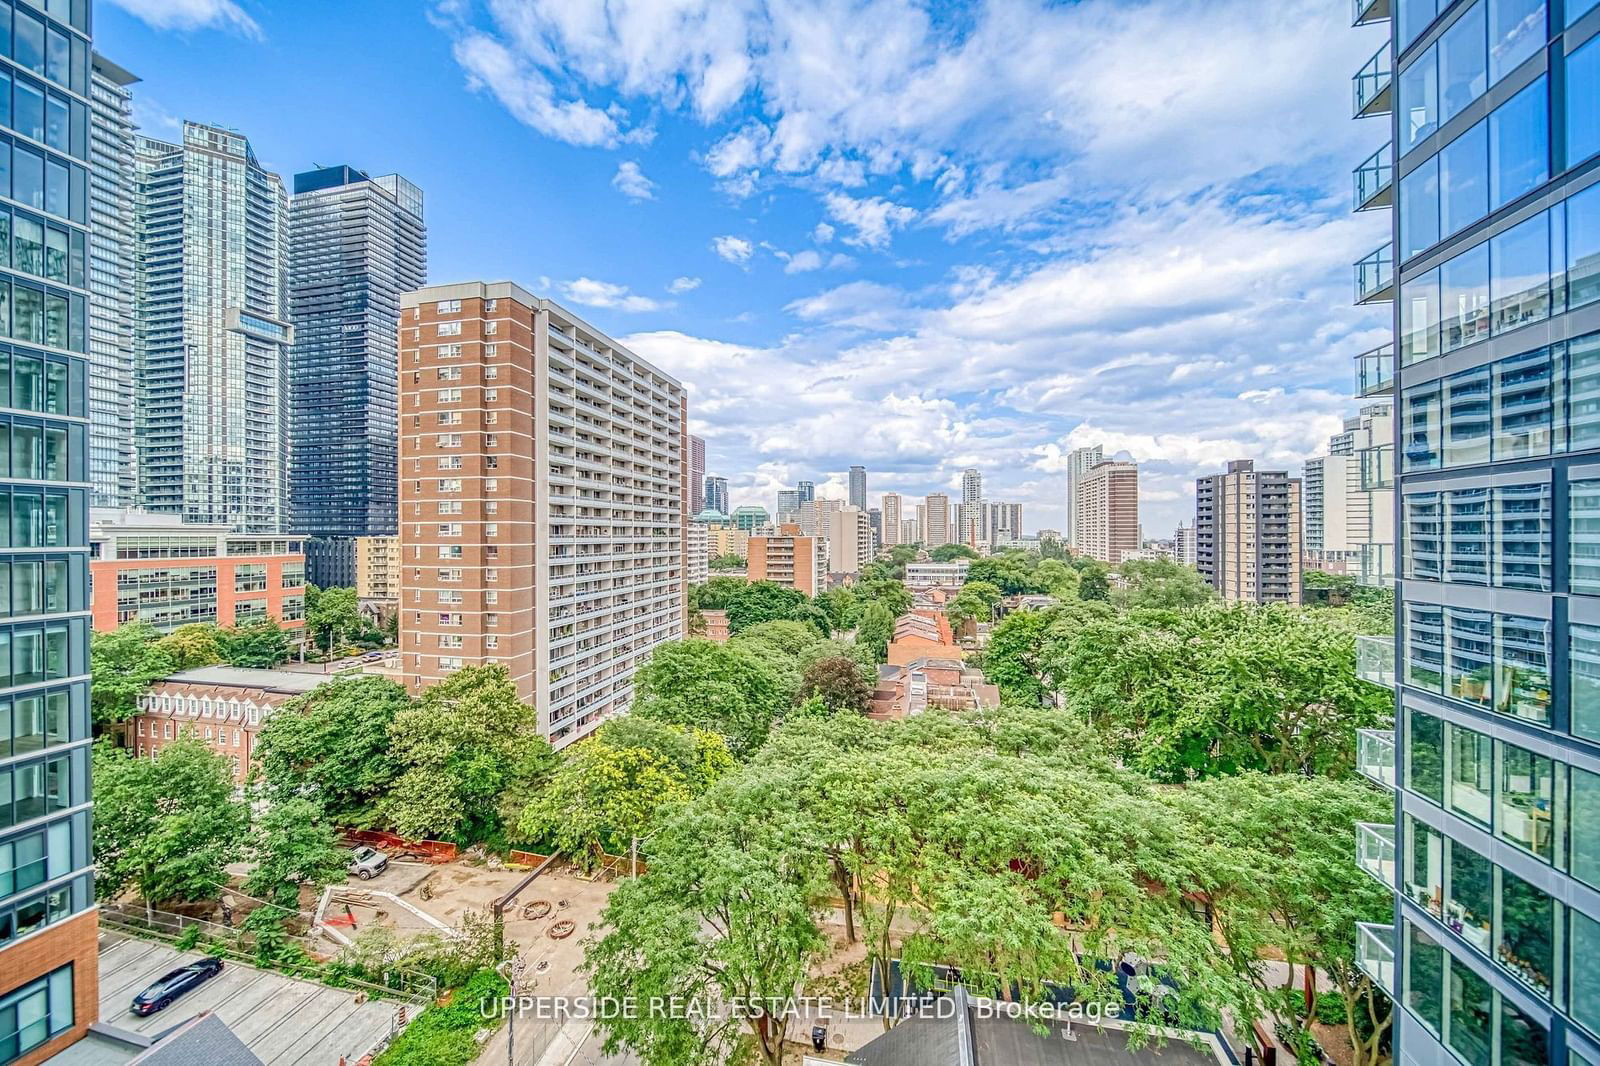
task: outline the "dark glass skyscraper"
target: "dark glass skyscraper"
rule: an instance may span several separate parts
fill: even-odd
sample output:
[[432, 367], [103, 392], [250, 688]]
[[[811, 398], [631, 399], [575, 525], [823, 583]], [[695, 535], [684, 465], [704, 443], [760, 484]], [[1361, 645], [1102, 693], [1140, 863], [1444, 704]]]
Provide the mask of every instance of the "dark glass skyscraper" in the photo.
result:
[[373, 178], [346, 165], [296, 174], [291, 215], [291, 315], [296, 335], [290, 358], [290, 469], [291, 529], [307, 537], [308, 578], [322, 586], [355, 584], [354, 537], [397, 533], [398, 335], [401, 294], [422, 288], [426, 282], [426, 241], [422, 191], [396, 174]]
[[1398, 1002], [1394, 1045], [1399, 1063], [1465, 1063], [1471, 1066], [1577, 1066], [1600, 1063], [1600, 3], [1595, 0], [1354, 0], [1356, 25], [1383, 25], [1388, 36], [1353, 82], [1356, 117], [1383, 116], [1389, 139], [1353, 175], [1357, 210], [1392, 208], [1389, 239], [1356, 266], [1356, 301], [1390, 311], [1395, 340], [1357, 358], [1361, 395], [1394, 395], [1396, 440], [1362, 454], [1363, 487], [1395, 486], [1397, 546], [1393, 562], [1378, 557], [1362, 571], [1395, 584], [1398, 637], [1364, 639], [1362, 676], [1396, 690], [1396, 729], [1362, 736], [1362, 771], [1396, 793], [1394, 822], [1358, 827], [1358, 860], [1397, 896], [1392, 924], [1361, 927], [1357, 944], [1361, 964]]
[[88, 0], [0, 1], [0, 249], [0, 481], [0, 695], [0, 1062], [38, 1063], [83, 1033], [96, 1018], [97, 935], [90, 855], [88, 532], [89, 461], [88, 344], [88, 258], [91, 44]]

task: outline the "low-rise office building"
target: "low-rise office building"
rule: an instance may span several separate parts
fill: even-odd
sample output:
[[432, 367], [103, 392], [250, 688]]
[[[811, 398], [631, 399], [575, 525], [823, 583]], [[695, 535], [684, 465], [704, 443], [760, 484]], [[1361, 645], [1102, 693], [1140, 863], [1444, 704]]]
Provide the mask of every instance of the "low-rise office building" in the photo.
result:
[[400, 544], [398, 536], [355, 537], [355, 587], [358, 600], [393, 601], [400, 597]]
[[305, 611], [305, 559], [301, 540], [290, 535], [234, 533], [227, 526], [184, 523], [180, 516], [131, 510], [94, 509], [89, 529], [92, 625], [95, 631], [106, 632], [124, 624], [142, 622], [166, 632], [194, 622], [231, 626], [271, 618], [290, 631], [303, 628]]

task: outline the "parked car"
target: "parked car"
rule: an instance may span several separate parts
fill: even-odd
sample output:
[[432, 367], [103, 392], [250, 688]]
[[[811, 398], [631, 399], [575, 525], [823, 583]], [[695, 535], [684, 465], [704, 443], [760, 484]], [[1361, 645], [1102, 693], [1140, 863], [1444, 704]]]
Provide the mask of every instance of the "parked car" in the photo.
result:
[[347, 868], [348, 872], [363, 880], [367, 880], [384, 870], [388, 863], [388, 856], [368, 846], [360, 845], [351, 850], [352, 857]]
[[177, 998], [219, 974], [224, 966], [220, 959], [207, 957], [187, 966], [172, 970], [150, 985], [133, 998], [130, 1010], [136, 1015], [143, 1017], [165, 1009]]

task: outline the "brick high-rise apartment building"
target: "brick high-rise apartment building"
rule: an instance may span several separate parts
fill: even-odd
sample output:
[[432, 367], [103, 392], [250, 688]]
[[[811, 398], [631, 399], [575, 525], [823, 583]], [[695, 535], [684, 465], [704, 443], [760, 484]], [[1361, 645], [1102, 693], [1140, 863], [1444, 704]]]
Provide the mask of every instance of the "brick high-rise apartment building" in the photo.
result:
[[559, 306], [506, 282], [433, 286], [403, 296], [400, 335], [401, 662], [406, 682], [423, 688], [463, 665], [496, 662], [507, 667], [522, 697], [538, 708], [543, 733], [558, 745], [573, 741], [631, 703], [633, 674], [658, 644], [685, 635], [686, 403], [683, 386]]
[[1076, 550], [1104, 563], [1115, 565], [1122, 561], [1124, 553], [1137, 551], [1140, 546], [1138, 466], [1131, 462], [1108, 461], [1099, 463], [1083, 474], [1077, 483], [1075, 518], [1077, 529]]

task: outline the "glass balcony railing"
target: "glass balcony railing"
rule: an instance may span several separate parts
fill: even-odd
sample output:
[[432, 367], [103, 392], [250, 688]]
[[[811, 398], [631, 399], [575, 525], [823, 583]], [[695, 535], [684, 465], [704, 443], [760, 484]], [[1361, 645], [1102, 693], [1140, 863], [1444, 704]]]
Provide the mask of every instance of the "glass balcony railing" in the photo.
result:
[[1360, 466], [1360, 483], [1362, 492], [1373, 492], [1385, 489], [1392, 489], [1394, 485], [1394, 471], [1395, 449], [1393, 444], [1389, 443], [1359, 450]]
[[1368, 117], [1390, 113], [1393, 81], [1389, 47], [1387, 41], [1369, 60], [1353, 78], [1354, 114], [1356, 118]]
[[1353, 171], [1355, 211], [1393, 206], [1393, 156], [1391, 144], [1386, 144]]
[[1385, 244], [1355, 264], [1356, 303], [1360, 304], [1393, 299], [1393, 260], [1391, 247]]
[[1353, 0], [1353, 26], [1359, 26], [1368, 25], [1391, 18], [1391, 0]]
[[1395, 371], [1395, 352], [1393, 343], [1389, 343], [1356, 356], [1356, 394], [1361, 397], [1391, 393]]
[[[1396, 783], [1396, 762], [1393, 730], [1358, 729], [1357, 769], [1361, 774], [1380, 786], [1392, 789]], [[1389, 645], [1393, 649], [1392, 637]]]
[[1396, 678], [1395, 639], [1391, 636], [1379, 636], [1363, 635], [1356, 638], [1356, 674], [1361, 679], [1385, 688], [1393, 688]]
[[1387, 993], [1393, 997], [1395, 990], [1395, 975], [1394, 926], [1358, 923], [1357, 964], [1365, 973]]
[[1361, 545], [1356, 578], [1358, 584], [1370, 587], [1392, 587], [1394, 583], [1394, 545], [1387, 543], [1367, 543]]
[[1395, 844], [1395, 833], [1393, 824], [1373, 823], [1357, 823], [1357, 863], [1387, 888], [1393, 889], [1396, 885]]

